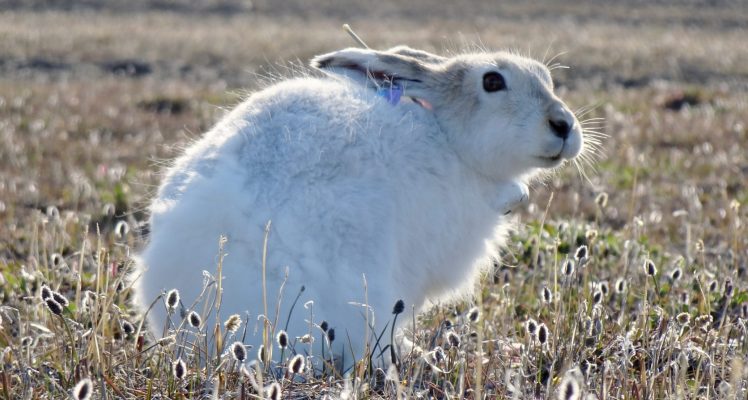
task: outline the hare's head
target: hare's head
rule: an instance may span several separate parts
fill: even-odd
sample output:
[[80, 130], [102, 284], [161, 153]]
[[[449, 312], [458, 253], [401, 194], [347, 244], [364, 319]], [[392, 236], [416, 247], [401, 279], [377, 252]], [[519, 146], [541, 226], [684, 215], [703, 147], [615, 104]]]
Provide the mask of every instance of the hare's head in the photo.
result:
[[406, 95], [431, 110], [457, 153], [464, 162], [486, 177], [493, 180], [514, 179], [531, 175], [541, 169], [554, 168], [579, 155], [584, 145], [581, 126], [574, 114], [555, 94], [549, 69], [543, 64], [534, 60], [506, 52], [465, 54], [447, 58], [406, 47], [398, 47], [385, 51], [351, 48], [319, 56], [312, 60], [313, 66], [327, 72], [347, 76], [365, 85], [384, 87], [394, 85]]

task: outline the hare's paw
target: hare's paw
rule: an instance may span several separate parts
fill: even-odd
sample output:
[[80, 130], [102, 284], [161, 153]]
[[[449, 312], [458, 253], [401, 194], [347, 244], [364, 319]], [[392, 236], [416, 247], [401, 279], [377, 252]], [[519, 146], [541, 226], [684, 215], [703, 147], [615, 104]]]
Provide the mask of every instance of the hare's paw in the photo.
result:
[[529, 189], [527, 185], [521, 182], [512, 181], [501, 185], [498, 189], [493, 206], [496, 211], [503, 215], [508, 215], [529, 202]]

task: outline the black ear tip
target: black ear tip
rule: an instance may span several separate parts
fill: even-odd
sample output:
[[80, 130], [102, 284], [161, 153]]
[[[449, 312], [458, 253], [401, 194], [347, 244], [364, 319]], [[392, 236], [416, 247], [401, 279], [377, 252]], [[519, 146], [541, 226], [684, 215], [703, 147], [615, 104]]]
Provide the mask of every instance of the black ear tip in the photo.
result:
[[310, 62], [311, 67], [321, 69], [329, 67], [329, 66], [331, 62], [331, 58], [325, 57], [314, 57]]

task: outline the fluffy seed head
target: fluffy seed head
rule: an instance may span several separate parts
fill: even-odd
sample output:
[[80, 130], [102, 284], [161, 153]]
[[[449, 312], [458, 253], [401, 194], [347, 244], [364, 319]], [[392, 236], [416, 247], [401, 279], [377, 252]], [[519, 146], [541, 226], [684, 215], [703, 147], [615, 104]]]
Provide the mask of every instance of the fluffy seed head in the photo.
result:
[[608, 195], [606, 192], [602, 192], [595, 198], [595, 202], [601, 209], [606, 207], [608, 202]]
[[93, 391], [93, 385], [92, 381], [88, 378], [84, 378], [76, 384], [73, 390], [73, 397], [77, 400], [87, 400], [91, 399]]
[[622, 294], [626, 292], [627, 288], [627, 282], [624, 278], [620, 278], [616, 281], [615, 288], [617, 294]]
[[280, 349], [284, 349], [288, 347], [289, 341], [287, 333], [283, 330], [280, 330], [277, 335], [276, 338], [278, 345]]
[[398, 300], [394, 305], [392, 313], [396, 315], [397, 315], [403, 312], [404, 310], [404, 301], [402, 300]]
[[63, 307], [63, 308], [68, 306], [69, 302], [67, 298], [63, 295], [57, 292], [53, 291], [52, 292], [52, 299], [53, 299]]
[[63, 311], [63, 307], [56, 301], [52, 298], [48, 298], [44, 301], [47, 307], [53, 314], [57, 315], [61, 315]]
[[260, 345], [258, 348], [257, 355], [257, 357], [260, 362], [264, 362], [265, 358], [265, 350], [264, 345]]
[[174, 311], [178, 305], [180, 301], [180, 295], [178, 290], [176, 289], [172, 289], [167, 293], [166, 300], [166, 305], [170, 312]]
[[289, 363], [289, 369], [292, 373], [297, 374], [303, 371], [304, 369], [305, 363], [305, 359], [303, 355], [299, 354], [298, 354], [292, 358]]
[[603, 294], [601, 290], [596, 290], [593, 294], [592, 298], [594, 306], [595, 305], [597, 305], [601, 303], [603, 298]]
[[562, 265], [562, 274], [566, 276], [569, 276], [573, 274], [575, 270], [575, 265], [573, 260], [569, 259], [567, 259]]
[[227, 331], [233, 333], [235, 333], [238, 329], [241, 323], [241, 318], [239, 314], [233, 314], [225, 321], [224, 326]]
[[115, 227], [114, 231], [116, 238], [120, 239], [124, 238], [128, 234], [130, 229], [128, 224], [125, 220], [120, 220], [115, 226]]
[[609, 285], [607, 281], [602, 281], [598, 283], [598, 287], [604, 296], [607, 296], [609, 293]]
[[46, 214], [47, 216], [50, 220], [55, 221], [60, 219], [59, 209], [55, 206], [48, 206], [46, 210]]
[[685, 312], [681, 312], [683, 313], [679, 313], [676, 317], [677, 322], [682, 325], [687, 325], [690, 321], [691, 317], [689, 313]]
[[538, 341], [541, 345], [546, 343], [548, 341], [548, 337], [549, 333], [547, 326], [543, 323], [541, 323], [537, 328], [537, 337]]
[[335, 339], [335, 331], [333, 328], [329, 328], [327, 332], [327, 337], [329, 342], [332, 343]]
[[534, 337], [537, 331], [538, 325], [536, 321], [534, 319], [530, 318], [525, 323], [525, 329], [527, 333], [530, 337]]
[[582, 263], [587, 260], [588, 254], [588, 249], [586, 245], [581, 245], [583, 246], [578, 247], [576, 251], [574, 256], [575, 260], [579, 263]]
[[56, 268], [62, 266], [63, 262], [64, 264], [64, 259], [61, 254], [57, 253], [53, 253], [50, 257], [51, 266]]
[[541, 292], [541, 298], [544, 303], [548, 304], [552, 303], [553, 299], [553, 295], [551, 290], [546, 286], [544, 286]]
[[[544, 258], [545, 260], [544, 253], [540, 252], [537, 254], [537, 258], [535, 263], [535, 267], [539, 269], [542, 269], [545, 263]], [[508, 270], [504, 271], [504, 282], [509, 282], [510, 275]], [[495, 283], [497, 283], [496, 280]]]
[[453, 331], [449, 331], [447, 335], [447, 340], [450, 346], [458, 348], [460, 345], [460, 337]]
[[704, 330], [708, 330], [711, 326], [713, 321], [713, 317], [709, 314], [704, 314], [706, 315], [701, 315], [695, 319], [695, 324], [699, 327]]
[[126, 335], [131, 335], [135, 333], [135, 328], [132, 323], [126, 320], [122, 320], [122, 330], [125, 334]]
[[194, 328], [199, 328], [201, 325], [202, 321], [200, 316], [197, 312], [193, 311], [191, 311], [188, 315], [187, 319], [190, 325]]
[[673, 269], [670, 274], [670, 279], [674, 282], [678, 280], [682, 277], [682, 270], [680, 267], [676, 267], [678, 268]]
[[45, 299], [51, 298], [52, 294], [52, 290], [46, 285], [42, 285], [40, 289], [40, 296], [42, 300], [47, 300]]
[[175, 379], [180, 380], [184, 378], [186, 374], [187, 370], [185, 362], [180, 358], [178, 359], [172, 363], [172, 372]]
[[233, 358], [238, 362], [242, 362], [246, 359], [247, 353], [246, 349], [243, 343], [239, 341], [233, 343], [230, 347], [230, 352]]
[[480, 311], [477, 307], [473, 307], [468, 311], [467, 315], [468, 319], [471, 323], [475, 323], [479, 321], [480, 315]]
[[574, 377], [569, 374], [562, 381], [560, 385], [557, 400], [576, 400], [580, 399], [580, 386], [578, 381]]
[[652, 260], [648, 259], [646, 259], [643, 265], [644, 271], [648, 276], [653, 277], [657, 274], [657, 269], [655, 264]]
[[730, 280], [729, 278], [725, 280], [724, 287], [724, 296], [727, 297], [732, 297], [734, 293], [734, 285], [731, 279]]
[[265, 388], [267, 395], [267, 397], [271, 400], [280, 400], [282, 396], [282, 389], [279, 383], [275, 382], [274, 382]]

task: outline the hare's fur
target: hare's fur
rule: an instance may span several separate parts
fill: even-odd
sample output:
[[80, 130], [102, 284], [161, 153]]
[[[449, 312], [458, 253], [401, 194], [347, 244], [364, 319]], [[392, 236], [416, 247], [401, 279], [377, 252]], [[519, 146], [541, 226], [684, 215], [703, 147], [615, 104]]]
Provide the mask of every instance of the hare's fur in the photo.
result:
[[[573, 116], [553, 94], [547, 69], [534, 61], [502, 53], [442, 58], [405, 47], [383, 52], [349, 49], [316, 58], [315, 65], [333, 76], [300, 78], [284, 81], [252, 95], [186, 151], [168, 170], [151, 208], [151, 241], [140, 257], [140, 277], [136, 284], [141, 304], [147, 305], [166, 289], [179, 288], [186, 309], [203, 289], [203, 270], [216, 274], [219, 236], [226, 235], [221, 316], [249, 311], [250, 329], [246, 343], [257, 346], [262, 343], [259, 315], [264, 313], [261, 266], [266, 225], [271, 221], [267, 244], [266, 279], [268, 316], [276, 331], [283, 328], [295, 296], [305, 287], [286, 328], [292, 338], [310, 333], [319, 338], [319, 329], [309, 327], [324, 320], [337, 331], [334, 353], [361, 356], [367, 342], [371, 346], [391, 317], [392, 306], [402, 298], [409, 322], [412, 308], [418, 312], [433, 304], [469, 294], [482, 267], [503, 241], [507, 213], [527, 198], [527, 182], [539, 173], [577, 155], [583, 143], [578, 122], [565, 142], [553, 136], [546, 122], [554, 113]], [[481, 92], [480, 77], [490, 68], [500, 68], [510, 88], [502, 99]], [[391, 105], [370, 86], [395, 83], [404, 87], [404, 95], [418, 100]], [[160, 333], [167, 313], [161, 302], [149, 312], [152, 331]], [[181, 322], [177, 311], [172, 323]]]

